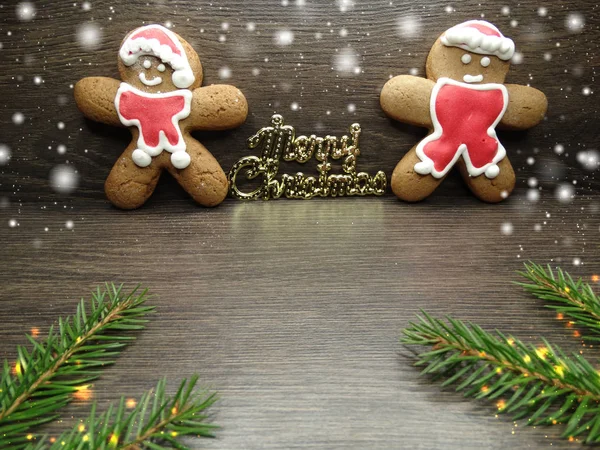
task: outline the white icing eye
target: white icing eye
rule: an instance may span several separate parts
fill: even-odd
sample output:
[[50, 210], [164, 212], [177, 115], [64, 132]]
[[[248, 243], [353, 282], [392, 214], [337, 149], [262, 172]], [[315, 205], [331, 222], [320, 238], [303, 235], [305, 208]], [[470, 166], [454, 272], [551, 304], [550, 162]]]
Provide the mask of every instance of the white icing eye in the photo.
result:
[[144, 68], [148, 69], [150, 68], [152, 64], [150, 60], [146, 59], [145, 61], [144, 59], [143, 66]]
[[483, 57], [480, 62], [481, 66], [486, 67], [488, 67], [490, 65], [491, 61], [489, 57]]
[[471, 62], [472, 58], [470, 54], [464, 54], [463, 56], [462, 54], [461, 60], [463, 63], [464, 64], [469, 64]]
[[157, 70], [161, 72], [164, 72], [166, 69], [165, 65], [161, 63], [157, 66]]

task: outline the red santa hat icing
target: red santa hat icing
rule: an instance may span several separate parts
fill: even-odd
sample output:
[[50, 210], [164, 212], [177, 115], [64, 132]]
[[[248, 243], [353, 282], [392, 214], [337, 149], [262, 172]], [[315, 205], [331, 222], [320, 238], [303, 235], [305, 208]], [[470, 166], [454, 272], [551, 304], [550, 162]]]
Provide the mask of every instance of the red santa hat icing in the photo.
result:
[[449, 29], [442, 35], [441, 40], [444, 45], [459, 47], [477, 54], [494, 55], [503, 60], [507, 60], [511, 59], [515, 51], [515, 47], [514, 43], [511, 39], [504, 36], [495, 26], [488, 22], [479, 20], [471, 20], [455, 26]]
[[190, 87], [196, 79], [190, 66], [184, 49], [176, 35], [168, 29], [160, 25], [152, 24], [137, 29], [132, 32], [123, 43], [120, 49], [119, 54], [121, 59], [126, 66], [130, 66], [134, 64], [141, 55], [151, 55], [161, 59], [162, 62], [171, 66], [174, 70], [172, 77], [173, 84], [177, 87], [182, 89]]

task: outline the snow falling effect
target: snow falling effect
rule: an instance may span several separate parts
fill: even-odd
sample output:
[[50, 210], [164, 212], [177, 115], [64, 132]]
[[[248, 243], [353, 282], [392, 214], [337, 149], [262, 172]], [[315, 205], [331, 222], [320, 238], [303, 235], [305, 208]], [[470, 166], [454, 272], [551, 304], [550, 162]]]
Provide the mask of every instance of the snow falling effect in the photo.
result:
[[92, 22], [88, 22], [78, 26], [76, 34], [77, 41], [80, 47], [88, 51], [96, 50], [100, 47], [102, 39], [102, 31], [100, 27], [96, 23]]
[[[234, 15], [216, 5], [220, 17], [188, 37], [198, 49], [200, 40], [207, 39], [220, 43], [223, 57], [205, 65], [214, 82], [262, 82], [287, 66], [289, 75], [268, 80], [275, 94], [264, 103], [300, 120], [310, 115], [314, 128], [307, 127], [307, 132], [335, 132], [327, 121], [342, 118], [351, 122], [365, 122], [375, 113], [376, 103], [366, 101], [356, 86], [373, 86], [373, 96], [386, 78], [402, 74], [424, 77], [428, 41], [437, 37], [447, 24], [462, 20], [466, 11], [460, 3], [438, 5], [439, 24], [430, 22], [432, 12], [425, 3], [421, 9], [410, 9], [397, 2], [390, 2], [387, 35], [394, 44], [373, 41], [382, 31], [363, 26], [372, 10], [368, 3], [355, 0], [334, 0], [321, 23], [312, 22], [311, 12], [323, 6], [307, 0], [274, 0], [271, 6], [280, 19], [267, 22], [256, 16]], [[491, 231], [513, 242], [523, 231], [553, 233], [568, 222], [561, 210], [580, 208], [582, 212], [573, 218], [574, 236], [558, 241], [575, 252], [577, 238], [589, 243], [591, 231], [599, 231], [589, 218], [599, 216], [600, 204], [589, 200], [590, 188], [600, 170], [600, 152], [596, 143], [567, 140], [560, 132], [560, 121], [573, 119], [555, 110], [540, 127], [545, 142], [534, 149], [513, 141], [506, 148], [515, 155], [511, 160], [517, 174], [517, 185], [510, 200], [503, 204], [508, 213], [490, 227]], [[482, 6], [481, 18], [496, 23], [504, 34], [514, 38], [518, 49], [511, 61], [522, 76], [522, 83], [541, 88], [542, 78], [530, 66], [561, 67], [560, 92], [591, 112], [597, 99], [597, 75], [591, 67], [594, 47], [585, 59], [573, 49], [593, 28], [592, 13], [573, 4], [570, 11], [554, 5], [539, 3], [524, 13], [523, 6], [516, 3]], [[90, 156], [98, 158], [98, 148], [85, 148], [77, 133], [89, 132], [66, 115], [61, 115], [62, 107], [71, 107], [74, 79], [59, 79], [44, 60], [48, 42], [39, 41], [37, 50], [17, 54], [24, 72], [13, 74], [15, 84], [43, 96], [62, 83], [63, 91], [54, 93], [52, 114], [36, 105], [24, 104], [12, 111], [6, 111], [7, 125], [13, 128], [12, 136], [0, 144], [0, 173], [5, 174], [18, 173], [20, 164], [27, 164], [29, 151], [23, 142], [36, 124], [47, 121], [53, 135], [35, 145], [45, 150], [43, 161], [54, 167], [48, 174], [49, 187], [58, 194], [73, 194], [82, 180], [72, 162], [76, 163], [88, 177], [88, 170], [81, 161]], [[81, 58], [69, 64], [89, 65], [89, 75], [109, 75], [93, 71], [95, 66], [106, 63], [92, 58], [97, 50], [109, 51], [108, 36], [124, 6], [115, 2], [82, 1], [69, 3], [61, 13], [74, 15], [70, 32], [81, 50]], [[23, 33], [17, 34], [17, 26], [23, 30], [45, 25], [47, 11], [39, 1], [17, 1], [4, 7], [15, 27], [6, 29], [0, 48], [17, 48], [25, 42]], [[14, 185], [14, 199], [10, 193], [0, 197], [0, 210], [10, 212], [5, 221], [20, 232], [27, 222], [17, 217], [18, 192], [26, 190], [26, 178]], [[165, 14], [161, 22], [176, 32], [185, 26], [185, 16]], [[308, 84], [306, 76], [319, 63], [331, 70], [330, 79], [320, 74], [309, 80], [323, 83]], [[51, 226], [50, 230], [76, 230], [70, 216]], [[590, 260], [564, 252], [562, 261], [579, 265]], [[388, 63], [384, 73], [371, 64], [377, 57]], [[241, 66], [229, 53], [239, 56], [252, 59], [251, 65]], [[320, 46], [327, 50], [319, 54], [319, 61], [305, 48], [308, 43], [317, 54]], [[316, 101], [310, 100], [309, 89], [324, 90]], [[317, 100], [331, 98], [324, 107]], [[372, 165], [378, 160], [368, 150]], [[166, 0], [157, 0], [162, 7], [170, 3]], [[479, 18], [479, 11], [473, 11], [473, 18]], [[536, 43], [543, 40], [545, 45], [539, 48]]]
[[6, 145], [4, 144], [0, 144], [0, 166], [2, 166], [6, 165], [9, 161], [11, 157], [11, 152], [10, 148]]
[[21, 2], [17, 4], [16, 11], [17, 16], [18, 20], [26, 22], [34, 19], [36, 15], [36, 10], [35, 6], [33, 2]]
[[78, 186], [79, 176], [75, 168], [69, 165], [58, 165], [51, 170], [49, 176], [49, 181], [52, 188], [57, 192], [63, 194], [73, 193]]
[[420, 34], [421, 30], [421, 24], [420, 19], [416, 16], [406, 16], [398, 19], [396, 25], [399, 36], [403, 38], [412, 38], [416, 37]]
[[360, 73], [360, 69], [358, 61], [358, 57], [356, 53], [353, 49], [349, 48], [345, 48], [341, 50], [334, 56], [333, 63], [334, 70], [343, 75], [350, 75]]
[[569, 32], [574, 33], [579, 33], [583, 31], [585, 24], [585, 19], [581, 14], [577, 13], [571, 13], [567, 15], [565, 21], [565, 25]]
[[279, 30], [274, 36], [274, 41], [276, 45], [283, 47], [288, 46], [292, 44], [294, 40], [294, 33], [290, 30], [285, 29], [283, 30]]

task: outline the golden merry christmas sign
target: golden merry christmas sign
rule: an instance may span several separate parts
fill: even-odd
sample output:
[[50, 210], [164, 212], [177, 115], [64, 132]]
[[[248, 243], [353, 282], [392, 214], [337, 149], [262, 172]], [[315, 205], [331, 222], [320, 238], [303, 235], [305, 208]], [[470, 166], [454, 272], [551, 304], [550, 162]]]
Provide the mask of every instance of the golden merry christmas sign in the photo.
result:
[[[327, 197], [384, 195], [387, 185], [387, 179], [384, 171], [378, 171], [373, 177], [364, 172], [357, 172], [357, 159], [360, 154], [359, 141], [362, 127], [357, 123], [351, 125], [349, 135], [345, 135], [338, 139], [336, 136], [317, 137], [316, 135], [296, 137], [294, 126], [285, 125], [282, 115], [274, 114], [271, 119], [271, 126], [264, 127], [248, 139], [248, 148], [261, 150], [261, 156], [247, 156], [240, 159], [229, 171], [230, 195], [241, 200], [274, 199], [283, 197], [290, 198], [310, 199], [314, 197]], [[318, 173], [317, 177], [298, 172], [294, 174], [283, 174], [277, 178], [281, 160], [304, 164], [314, 157], [318, 162], [317, 167]], [[244, 175], [249, 181], [262, 176], [262, 183], [256, 188], [248, 192], [243, 191], [237, 184], [240, 174]], [[341, 160], [341, 173], [332, 173], [332, 162]]]

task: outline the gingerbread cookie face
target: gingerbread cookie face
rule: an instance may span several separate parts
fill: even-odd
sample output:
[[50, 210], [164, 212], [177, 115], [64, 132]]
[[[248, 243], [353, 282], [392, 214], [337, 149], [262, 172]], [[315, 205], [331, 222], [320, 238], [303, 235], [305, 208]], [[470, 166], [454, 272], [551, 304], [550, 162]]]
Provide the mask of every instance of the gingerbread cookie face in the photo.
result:
[[202, 69], [198, 55], [185, 40], [170, 30], [162, 26], [153, 24], [139, 28], [129, 33], [123, 41], [119, 53], [119, 70], [122, 80], [139, 89], [150, 92], [167, 92], [178, 89], [194, 89], [202, 84]]
[[509, 61], [504, 61], [497, 57], [478, 54], [458, 47], [449, 47], [443, 44], [440, 37], [432, 47], [428, 56], [426, 66], [426, 74], [429, 79], [436, 81], [440, 78], [445, 77], [461, 82], [469, 83], [473, 84], [478, 83], [504, 83], [510, 67]]
[[514, 187], [515, 177], [505, 149], [497, 135], [496, 128], [503, 125], [509, 128], [526, 129], [540, 122], [545, 114], [547, 103], [545, 97], [541, 92], [526, 86], [504, 85], [509, 68], [509, 62], [516, 50], [512, 40], [506, 37], [493, 25], [485, 21], [473, 20], [454, 26], [441, 35], [434, 44], [427, 59], [426, 67], [427, 79], [405, 76], [396, 77], [387, 82], [381, 93], [381, 106], [391, 118], [430, 128], [430, 134], [420, 142], [400, 161], [393, 174], [391, 185], [396, 196], [408, 201], [419, 201], [431, 194], [451, 169], [457, 164], [470, 189], [481, 199], [491, 202], [500, 201], [508, 197]]
[[89, 118], [110, 124], [130, 127], [133, 140], [112, 170], [105, 185], [106, 194], [114, 205], [127, 209], [136, 208], [145, 202], [152, 192], [163, 169], [168, 170], [199, 204], [213, 207], [226, 197], [228, 186], [226, 176], [218, 163], [203, 146], [189, 134], [194, 129], [221, 130], [239, 126], [247, 117], [247, 101], [236, 87], [225, 85], [213, 85], [202, 89], [202, 67], [198, 55], [186, 41], [170, 30], [160, 25], [147, 25], [134, 30], [122, 41], [118, 56], [118, 67], [123, 82], [101, 77], [84, 78], [75, 87], [75, 98], [80, 109]]

